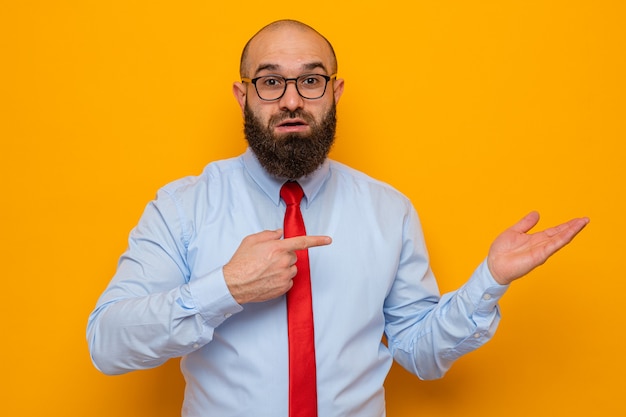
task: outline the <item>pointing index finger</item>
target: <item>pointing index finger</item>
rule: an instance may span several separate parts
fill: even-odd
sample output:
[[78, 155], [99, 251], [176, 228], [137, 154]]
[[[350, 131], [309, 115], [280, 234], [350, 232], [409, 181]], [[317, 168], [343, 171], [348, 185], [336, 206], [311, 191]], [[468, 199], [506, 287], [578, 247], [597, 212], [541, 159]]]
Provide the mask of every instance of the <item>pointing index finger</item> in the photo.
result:
[[333, 240], [328, 236], [313, 236], [305, 235], [303, 236], [298, 236], [284, 239], [283, 241], [286, 246], [287, 250], [302, 250], [307, 249], [313, 247], [329, 245]]

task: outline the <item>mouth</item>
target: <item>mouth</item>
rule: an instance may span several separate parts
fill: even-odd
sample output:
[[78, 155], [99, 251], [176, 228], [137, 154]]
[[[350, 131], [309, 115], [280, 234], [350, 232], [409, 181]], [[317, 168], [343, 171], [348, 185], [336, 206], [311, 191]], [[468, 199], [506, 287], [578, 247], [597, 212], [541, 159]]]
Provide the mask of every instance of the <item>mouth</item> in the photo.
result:
[[283, 120], [275, 126], [275, 131], [278, 133], [286, 133], [305, 132], [309, 130], [309, 124], [300, 118], [290, 118]]

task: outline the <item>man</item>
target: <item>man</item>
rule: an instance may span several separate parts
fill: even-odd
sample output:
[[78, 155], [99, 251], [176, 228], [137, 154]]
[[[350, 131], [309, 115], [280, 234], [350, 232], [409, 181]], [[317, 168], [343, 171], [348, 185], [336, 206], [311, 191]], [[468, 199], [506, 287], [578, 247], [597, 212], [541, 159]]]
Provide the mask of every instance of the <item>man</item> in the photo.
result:
[[[410, 202], [393, 188], [327, 158], [335, 133], [335, 106], [343, 92], [344, 82], [336, 77], [337, 63], [331, 44], [311, 27], [289, 20], [275, 22], [260, 30], [245, 46], [241, 61], [241, 82], [234, 83], [233, 92], [243, 112], [249, 149], [239, 157], [209, 164], [200, 176], [181, 179], [164, 187], [150, 204], [129, 239], [129, 247], [120, 260], [117, 273], [99, 301], [88, 323], [88, 340], [94, 364], [108, 375], [157, 366], [174, 357], [182, 357], [181, 368], [187, 382], [183, 416], [385, 416], [383, 383], [393, 360], [423, 379], [440, 378], [457, 358], [489, 341], [499, 323], [498, 301], [512, 281], [529, 272], [566, 244], [589, 222], [582, 217], [536, 234], [526, 234], [539, 220], [534, 212], [496, 238], [487, 257], [460, 290], [440, 296], [429, 263], [419, 220]], [[283, 229], [295, 228], [283, 217], [297, 209], [281, 189], [294, 187], [295, 179], [305, 192], [300, 207], [307, 235], [283, 238]], [[305, 336], [293, 337], [292, 308], [312, 302], [314, 342], [297, 345]], [[310, 347], [314, 351], [307, 372], [289, 355], [302, 354]], [[291, 301], [290, 294], [310, 287], [309, 301]], [[312, 392], [313, 400], [294, 398], [304, 391]], [[388, 345], [380, 342], [384, 332]]]

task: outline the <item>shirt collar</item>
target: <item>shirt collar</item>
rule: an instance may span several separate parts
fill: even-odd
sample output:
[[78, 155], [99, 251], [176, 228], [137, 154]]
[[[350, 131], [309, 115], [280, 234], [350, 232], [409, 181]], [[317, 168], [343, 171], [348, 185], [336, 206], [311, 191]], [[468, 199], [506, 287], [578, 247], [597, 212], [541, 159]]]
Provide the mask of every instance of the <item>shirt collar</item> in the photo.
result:
[[[261, 165], [253, 151], [249, 147], [242, 156], [245, 168], [252, 178], [257, 184], [277, 206], [280, 204], [280, 189], [286, 180], [269, 174]], [[296, 180], [303, 188], [305, 197], [303, 202], [306, 208], [313, 201], [327, 179], [330, 173], [329, 161], [327, 158], [322, 165], [315, 171], [311, 174]]]

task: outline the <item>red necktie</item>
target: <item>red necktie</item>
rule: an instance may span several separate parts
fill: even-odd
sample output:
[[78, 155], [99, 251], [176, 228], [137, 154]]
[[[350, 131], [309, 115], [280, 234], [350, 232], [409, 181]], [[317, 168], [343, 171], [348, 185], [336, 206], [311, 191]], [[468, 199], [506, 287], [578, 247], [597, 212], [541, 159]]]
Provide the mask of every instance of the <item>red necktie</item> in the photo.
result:
[[[314, 331], [308, 250], [297, 251], [297, 274], [293, 280], [293, 285], [287, 294], [287, 305], [289, 348], [289, 417], [317, 417], [316, 371]], [[284, 238], [306, 235], [305, 228], [300, 208], [300, 202], [304, 193], [298, 182], [287, 182], [282, 186], [280, 194], [287, 206], [284, 221]]]

